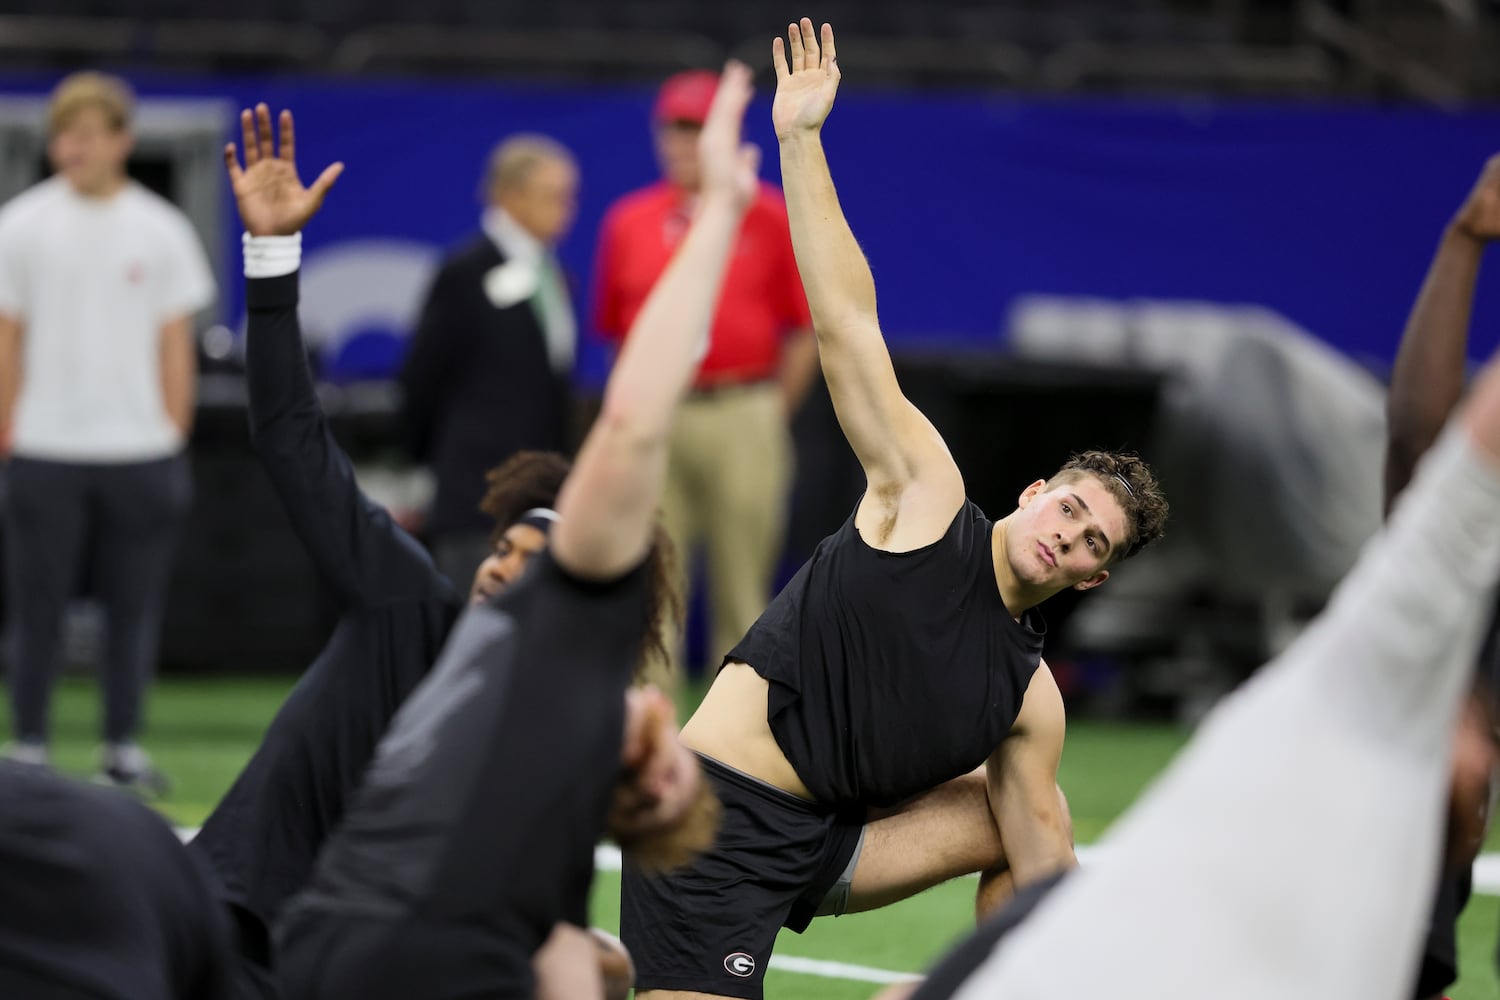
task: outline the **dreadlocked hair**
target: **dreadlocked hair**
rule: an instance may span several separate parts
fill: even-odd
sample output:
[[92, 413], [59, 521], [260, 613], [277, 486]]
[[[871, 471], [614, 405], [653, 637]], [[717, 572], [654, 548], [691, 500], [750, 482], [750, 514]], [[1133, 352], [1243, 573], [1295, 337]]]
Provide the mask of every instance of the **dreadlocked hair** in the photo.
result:
[[[505, 532], [528, 510], [539, 507], [555, 509], [559, 493], [571, 470], [571, 461], [556, 452], [520, 451], [486, 474], [487, 489], [478, 509], [496, 520], [491, 540], [498, 542]], [[659, 522], [653, 525], [652, 542], [647, 558], [647, 598], [642, 643], [636, 665], [637, 680], [646, 661], [667, 658], [671, 624], [681, 620], [682, 602], [678, 589], [673, 545]]]

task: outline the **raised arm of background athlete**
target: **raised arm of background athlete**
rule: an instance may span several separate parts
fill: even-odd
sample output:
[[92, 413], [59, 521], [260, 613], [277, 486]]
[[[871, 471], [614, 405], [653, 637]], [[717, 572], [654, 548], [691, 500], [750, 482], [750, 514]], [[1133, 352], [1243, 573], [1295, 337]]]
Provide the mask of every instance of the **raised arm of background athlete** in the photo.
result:
[[1486, 245], [1500, 237], [1500, 155], [1490, 158], [1471, 193], [1445, 230], [1405, 329], [1392, 374], [1387, 406], [1388, 430], [1385, 495], [1387, 509], [1410, 481], [1418, 461], [1436, 439], [1463, 393], [1469, 328], [1476, 281]]
[[586, 439], [557, 503], [561, 520], [551, 533], [551, 549], [560, 566], [579, 576], [603, 579], [617, 577], [639, 563], [648, 551], [665, 478], [669, 435], [678, 407], [700, 362], [732, 246], [743, 214], [757, 191], [758, 150], [741, 143], [741, 124], [751, 93], [750, 70], [741, 63], [727, 65], [699, 141], [703, 180], [702, 201], [687, 235], [634, 322], [607, 385], [600, 414]]
[[[252, 440], [297, 532], [323, 577], [350, 603], [373, 604], [431, 585], [437, 574], [420, 545], [395, 524], [386, 511], [368, 499], [359, 488], [351, 462], [335, 440], [318, 402], [306, 361], [297, 312], [297, 274], [251, 279], [247, 283], [247, 366]], [[241, 169], [233, 143], [225, 148], [226, 164], [245, 229], [253, 237], [298, 235], [343, 169], [341, 163], [328, 167], [309, 189], [303, 187], [296, 172], [293, 121], [290, 111], [280, 113], [280, 153], [274, 148], [269, 108], [263, 104], [242, 114], [245, 166]]]
[[900, 552], [922, 546], [943, 536], [966, 495], [961, 475], [940, 435], [923, 414], [902, 395], [879, 325], [874, 284], [869, 266], [842, 213], [821, 142], [821, 128], [833, 105], [840, 77], [831, 25], [823, 24], [821, 46], [810, 19], [788, 27], [788, 47], [776, 38], [772, 51], [778, 84], [772, 114], [779, 142], [784, 188], [794, 250], [812, 316], [822, 367], [842, 429], [866, 473], [868, 488], [855, 520], [864, 539], [879, 548]]

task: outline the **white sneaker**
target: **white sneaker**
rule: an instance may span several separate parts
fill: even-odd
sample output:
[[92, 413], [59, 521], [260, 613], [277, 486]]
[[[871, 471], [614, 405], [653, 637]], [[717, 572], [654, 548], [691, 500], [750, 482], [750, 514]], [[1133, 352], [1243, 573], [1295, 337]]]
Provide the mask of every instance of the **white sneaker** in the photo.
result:
[[107, 744], [100, 750], [101, 769], [95, 780], [155, 798], [164, 797], [170, 789], [170, 782], [154, 765], [149, 755], [136, 743], [115, 744]]
[[14, 741], [6, 744], [0, 750], [0, 757], [15, 763], [37, 766], [50, 766], [50, 756], [46, 744], [27, 741]]

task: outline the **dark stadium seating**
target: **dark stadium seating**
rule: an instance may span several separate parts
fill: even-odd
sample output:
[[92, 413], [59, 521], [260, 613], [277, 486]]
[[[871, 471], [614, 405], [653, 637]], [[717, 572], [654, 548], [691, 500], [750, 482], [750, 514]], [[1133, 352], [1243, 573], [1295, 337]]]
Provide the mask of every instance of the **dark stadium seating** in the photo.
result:
[[[1480, 0], [1472, 20], [1452, 13], [1462, 6], [1394, 0], [995, 0], [932, 0], [917, 7], [901, 0], [837, 0], [808, 9], [878, 53], [865, 67], [885, 83], [986, 84], [1050, 90], [1181, 91], [1263, 94], [1377, 93], [1447, 102], [1500, 92], [1500, 61], [1494, 60], [1500, 0]], [[791, 8], [752, 0], [556, 0], [544, 3], [498, 0], [247, 0], [230, 5], [194, 0], [14, 0], [0, 14], [0, 56], [15, 68], [64, 66], [81, 57], [125, 65], [221, 70], [275, 68], [363, 72], [496, 72], [596, 78], [634, 78], [670, 72], [688, 61], [714, 63], [729, 53], [758, 53]], [[893, 43], [916, 34], [909, 50]]]

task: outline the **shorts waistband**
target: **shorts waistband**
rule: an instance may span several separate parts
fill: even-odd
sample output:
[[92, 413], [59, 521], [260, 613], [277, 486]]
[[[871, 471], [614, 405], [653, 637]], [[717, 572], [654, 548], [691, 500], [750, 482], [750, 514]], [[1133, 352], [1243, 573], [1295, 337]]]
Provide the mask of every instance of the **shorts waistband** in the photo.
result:
[[833, 810], [818, 803], [807, 800], [758, 778], [697, 751], [693, 751], [700, 761], [706, 772], [718, 779], [762, 797], [772, 799], [782, 806], [799, 810], [811, 815], [820, 817], [829, 815]]

